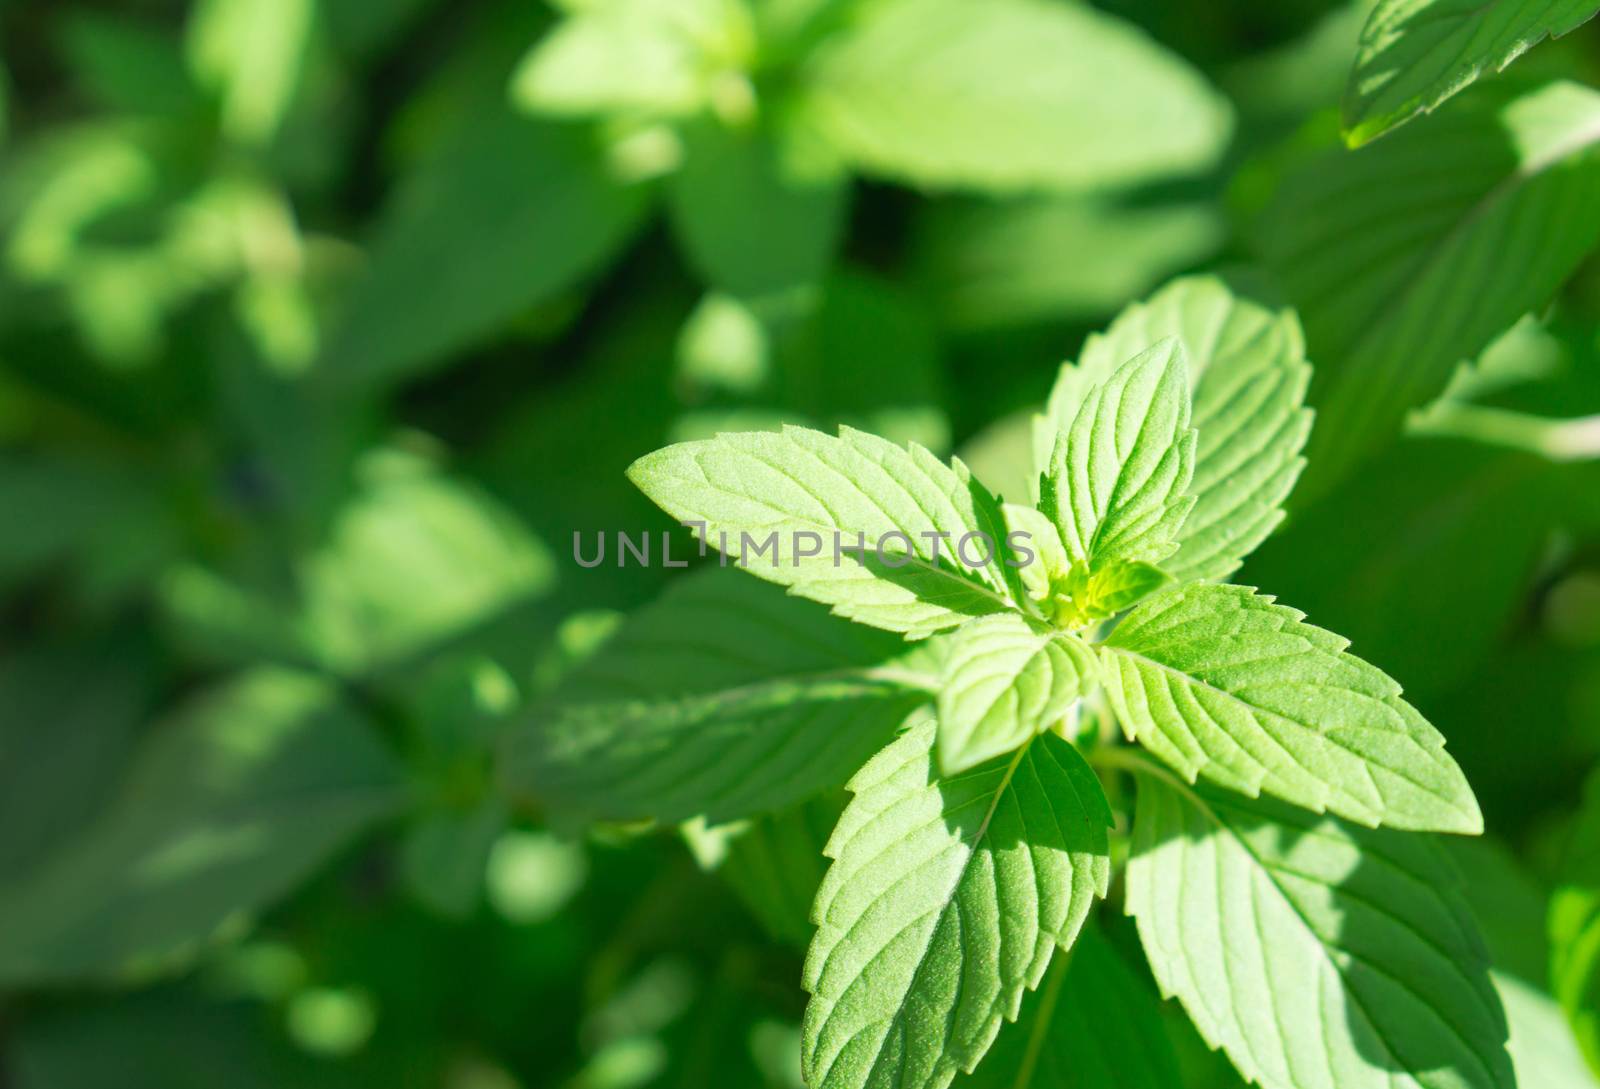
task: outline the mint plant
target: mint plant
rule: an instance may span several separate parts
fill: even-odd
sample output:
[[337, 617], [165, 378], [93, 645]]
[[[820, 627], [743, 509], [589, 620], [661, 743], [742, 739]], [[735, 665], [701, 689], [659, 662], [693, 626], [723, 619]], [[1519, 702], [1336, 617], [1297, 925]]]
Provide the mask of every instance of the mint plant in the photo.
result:
[[812, 1087], [944, 1086], [981, 1066], [1003, 1024], [1028, 1012], [1024, 1044], [998, 1048], [1006, 1085], [1029, 1082], [1076, 969], [1053, 981], [1051, 1000], [1028, 1004], [1059, 951], [1070, 957], [1121, 869], [1123, 894], [1157, 983], [1249, 1080], [1265, 1085], [1512, 1085], [1505, 1019], [1451, 862], [1424, 832], [1481, 833], [1479, 805], [1437, 730], [1402, 698], [1400, 684], [1348, 651], [1346, 641], [1256, 589], [1223, 582], [1280, 521], [1312, 422], [1302, 402], [1310, 373], [1297, 320], [1237, 295], [1218, 279], [1182, 279], [1125, 313], [1063, 370], [1032, 434], [1038, 493], [1006, 503], [962, 463], [851, 430], [735, 433], [670, 446], [639, 459], [629, 477], [719, 557], [642, 614], [566, 683], [512, 752], [511, 774], [553, 805], [599, 818], [726, 821], [782, 810], [847, 781], [850, 795], [827, 843], [805, 968], [804, 1079]]

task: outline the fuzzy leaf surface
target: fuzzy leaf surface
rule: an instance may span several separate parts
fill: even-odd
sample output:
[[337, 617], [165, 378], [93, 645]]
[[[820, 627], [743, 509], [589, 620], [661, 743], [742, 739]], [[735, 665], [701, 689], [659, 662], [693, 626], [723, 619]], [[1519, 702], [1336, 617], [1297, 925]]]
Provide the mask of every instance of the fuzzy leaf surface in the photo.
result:
[[1466, 833], [1482, 832], [1482, 818], [1465, 776], [1444, 749], [1444, 739], [1401, 695], [1401, 687], [1383, 672], [1347, 652], [1344, 638], [1304, 622], [1304, 615], [1246, 587], [1200, 584], [1161, 593], [1135, 609], [1101, 647], [1106, 691], [1126, 733], [1192, 781], [1199, 776], [1250, 796], [1264, 792], [1317, 812], [1330, 812], [1367, 825]]
[[959, 460], [947, 465], [915, 442], [904, 447], [846, 426], [837, 437], [790, 425], [779, 432], [741, 432], [672, 445], [637, 460], [628, 471], [629, 478], [658, 505], [683, 523], [703, 523], [696, 535], [758, 577], [790, 587], [793, 592], [828, 605], [840, 616], [917, 638], [958, 625], [972, 617], [1014, 609], [1022, 597], [1017, 569], [1002, 561], [1006, 525], [998, 502]]
[[1038, 985], [1056, 948], [1071, 945], [1093, 903], [1107, 889], [1109, 807], [1093, 772], [1069, 742], [1043, 734], [1014, 754], [941, 781], [934, 763], [935, 723], [926, 718], [872, 759], [849, 785], [854, 795], [828, 844], [832, 862], [812, 911], [819, 928], [807, 956], [803, 982], [811, 996], [803, 1024], [802, 1061], [806, 1084], [814, 1089], [859, 1089], [884, 1086], [943, 1089], [961, 1071], [970, 1071], [987, 1051], [1003, 1019], [1015, 1020], [1025, 993]]
[[1514, 1085], [1504, 1014], [1489, 975], [1488, 955], [1462, 892], [1460, 874], [1439, 846], [1425, 837], [1360, 829], [1275, 803], [1249, 800], [1207, 789], [1195, 793], [1148, 774], [1139, 779], [1132, 851], [1127, 874], [1127, 903], [1158, 983], [1165, 995], [1178, 997], [1207, 1043], [1225, 1050], [1242, 1075], [1267, 1089], [1507, 1089]]

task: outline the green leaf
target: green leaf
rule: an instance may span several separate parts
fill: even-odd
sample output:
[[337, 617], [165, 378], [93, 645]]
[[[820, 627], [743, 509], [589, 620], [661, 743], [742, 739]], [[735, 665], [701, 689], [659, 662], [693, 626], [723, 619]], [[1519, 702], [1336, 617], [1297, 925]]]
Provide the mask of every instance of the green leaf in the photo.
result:
[[202, 0], [194, 6], [187, 37], [188, 62], [198, 81], [215, 91], [220, 99], [222, 128], [229, 137], [245, 143], [266, 143], [280, 127], [297, 93], [310, 51], [316, 13], [315, 0]]
[[290, 1084], [303, 1089], [336, 1089], [338, 1083], [327, 1075], [328, 1062], [294, 1048], [279, 1025], [256, 1003], [220, 1000], [216, 994], [199, 986], [90, 997], [63, 1005], [45, 1015], [19, 1019], [8, 1036], [7, 1073], [16, 1089], [83, 1089], [113, 1085], [121, 1089], [171, 1089], [202, 1084], [226, 1085], [233, 1089], [279, 1089]]
[[1060, 431], [1042, 487], [1041, 509], [1055, 520], [1069, 557], [1092, 573], [1116, 561], [1159, 562], [1176, 548], [1177, 535], [1195, 501], [1186, 494], [1193, 474], [1196, 437], [1190, 424], [1190, 401], [1185, 353], [1180, 341], [1169, 337], [1136, 355], [1087, 393], [1069, 428]]
[[1054, 1086], [1070, 1086], [1074, 1089], [1169, 1089], [1184, 1083], [1163, 1021], [1160, 1002], [1145, 973], [1136, 974], [1095, 925], [1085, 926], [1069, 953], [1057, 958], [1040, 989], [1025, 999], [1016, 1025], [1002, 1028], [991, 1051], [970, 1076], [957, 1081], [957, 1089], [1047, 1089]]
[[509, 784], [556, 807], [590, 817], [676, 821], [699, 815], [718, 821], [784, 808], [843, 781], [889, 739], [911, 711], [928, 701], [938, 666], [926, 659], [932, 648], [909, 652], [901, 639], [833, 618], [826, 610], [729, 569], [713, 569], [681, 579], [656, 603], [636, 613], [606, 645], [569, 675], [551, 699], [513, 739], [505, 755]]
[[503, 110], [487, 110], [462, 123], [402, 185], [382, 215], [365, 274], [355, 284], [321, 360], [332, 384], [354, 387], [389, 384], [441, 365], [451, 356], [492, 337], [530, 308], [548, 301], [598, 270], [631, 236], [646, 209], [645, 188], [613, 179], [595, 139], [584, 130], [521, 118]]
[[1041, 735], [1016, 753], [942, 782], [933, 767], [934, 723], [926, 717], [870, 761], [849, 785], [854, 794], [827, 848], [833, 859], [812, 912], [819, 928], [807, 957], [804, 979], [811, 996], [803, 1026], [803, 1069], [810, 1089], [852, 1089], [881, 1085], [939, 1089], [983, 1058], [1003, 1019], [1015, 1020], [1025, 992], [1037, 986], [1057, 945], [1070, 946], [1096, 897], [1104, 896], [1110, 876], [1106, 828], [1112, 818], [1098, 781], [1072, 745], [1053, 735]]
[[1171, 590], [1147, 601], [1127, 617], [1101, 647], [1106, 690], [1126, 733], [1193, 781], [1198, 775], [1251, 796], [1263, 791], [1320, 813], [1326, 811], [1372, 826], [1473, 833], [1482, 832], [1482, 818], [1469, 785], [1444, 748], [1444, 738], [1401, 698], [1401, 687], [1381, 671], [1346, 652], [1347, 640], [1304, 622], [1304, 615], [1246, 587], [1202, 584]]
[[61, 45], [76, 83], [101, 106], [113, 111], [148, 116], [196, 117], [203, 101], [186, 68], [180, 43], [169, 33], [128, 18], [80, 10], [69, 13], [61, 25]]
[[335, 513], [318, 548], [295, 558], [293, 585], [287, 589], [228, 580], [200, 567], [184, 566], [166, 578], [164, 603], [185, 642], [203, 659], [248, 662], [268, 656], [287, 663], [312, 665], [345, 675], [368, 675], [401, 667], [520, 608], [525, 609], [549, 589], [555, 574], [554, 556], [506, 507], [479, 487], [438, 474], [423, 460], [398, 451], [380, 449], [369, 454], [360, 467], [361, 488]]
[[685, 117], [711, 102], [718, 88], [718, 77], [731, 78], [748, 61], [754, 44], [745, 5], [721, 0], [601, 0], [578, 6], [534, 47], [521, 63], [512, 80], [511, 99], [523, 109], [555, 116], [587, 116], [608, 114]]
[[73, 838], [101, 810], [135, 744], [156, 670], [144, 645], [116, 637], [65, 646], [38, 646], [8, 654], [0, 665], [0, 885], [40, 863]]
[[1433, 110], [1487, 72], [1498, 72], [1546, 37], [1558, 37], [1584, 24], [1600, 7], [1592, 0], [1395, 0], [1381, 0], [1364, 26], [1342, 108], [1346, 140], [1353, 146], [1364, 144], [1414, 117]]
[[680, 416], [672, 434], [675, 439], [706, 439], [724, 431], [757, 429], [768, 420], [773, 430], [787, 423], [826, 429], [843, 423], [896, 442], [917, 442], [938, 452], [950, 444], [940, 347], [931, 316], [908, 291], [881, 277], [845, 267], [829, 274], [815, 290], [786, 291], [760, 298], [736, 300], [722, 295], [708, 295], [683, 329], [676, 382], [695, 409]]
[[1508, 1046], [1519, 1086], [1547, 1089], [1596, 1089], [1600, 1082], [1587, 1066], [1560, 1005], [1547, 993], [1549, 950], [1544, 929], [1549, 897], [1518, 865], [1508, 849], [1485, 839], [1452, 838], [1444, 843], [1465, 877], [1462, 888], [1491, 954], [1491, 975], [1505, 1009], [1510, 1032]]
[[951, 634], [939, 684], [937, 753], [940, 773], [949, 776], [1006, 753], [1059, 722], [1093, 683], [1098, 669], [1091, 649], [1076, 636], [1014, 614], [1000, 614], [972, 621]]
[[1571, 504], [1558, 484], [1559, 469], [1542, 460], [1472, 443], [1406, 437], [1266, 542], [1247, 567], [1248, 581], [1271, 587], [1401, 678], [1414, 699], [1427, 706], [1435, 695], [1452, 691], [1497, 651], [1536, 582], [1553, 531], [1570, 513]]
[[1429, 1089], [1510, 1089], [1515, 1084], [1506, 1047], [1507, 1025], [1488, 973], [1487, 955], [1460, 889], [1460, 875], [1437, 845], [1425, 837], [1363, 830], [1284, 806], [1180, 787], [1159, 773], [1140, 775], [1132, 850], [1127, 873], [1127, 904], [1163, 994], [1178, 998], [1209, 1045], [1224, 1048], [1242, 1075], [1268, 1089], [1425, 1087]]
[[405, 833], [399, 853], [400, 873], [411, 896], [439, 916], [455, 920], [470, 918], [482, 899], [486, 873], [492, 848], [509, 821], [507, 807], [500, 798], [489, 798], [468, 809], [432, 813], [423, 817]]
[[1085, 6], [1034, 0], [883, 0], [866, 6], [854, 25], [819, 47], [804, 73], [806, 106], [823, 136], [858, 168], [928, 187], [964, 186], [996, 191], [1104, 186], [1205, 169], [1216, 161], [1231, 135], [1231, 115], [1225, 103], [1192, 68], [1127, 24]]
[[1005, 529], [999, 505], [958, 459], [948, 466], [916, 443], [903, 448], [864, 432], [842, 427], [838, 438], [791, 425], [779, 433], [747, 432], [673, 445], [639, 459], [628, 470], [629, 479], [679, 522], [696, 525], [696, 536], [756, 576], [791, 587], [793, 592], [832, 606], [837, 615], [918, 638], [959, 624], [972, 617], [1014, 609], [1022, 597], [1017, 570], [1006, 562]]
[[1192, 421], [1198, 432], [1194, 476], [1187, 491], [1197, 499], [1178, 536], [1179, 548], [1161, 566], [1179, 581], [1225, 578], [1282, 521], [1281, 507], [1305, 464], [1299, 455], [1311, 428], [1311, 415], [1302, 405], [1311, 372], [1298, 322], [1292, 311], [1275, 311], [1236, 294], [1223, 280], [1208, 276], [1177, 279], [1146, 301], [1127, 308], [1106, 331], [1088, 338], [1078, 364], [1061, 369], [1044, 413], [1035, 422], [1035, 464], [1045, 472], [1059, 433], [1069, 427], [1091, 390], [1132, 355], [1166, 336], [1180, 339], [1188, 363], [1193, 402]]
[[690, 261], [710, 284], [733, 295], [751, 296], [814, 284], [824, 275], [837, 249], [844, 224], [848, 193], [843, 177], [807, 175], [787, 160], [778, 134], [755, 128], [740, 130], [706, 120], [685, 130], [685, 161], [668, 186], [669, 209], [675, 231]]
[[1562, 1006], [1583, 1053], [1591, 1068], [1600, 1074], [1600, 773], [1593, 773], [1585, 786], [1583, 802], [1573, 827], [1563, 863], [1560, 885], [1552, 897], [1548, 925], [1551, 949], [1550, 976], [1554, 996]]
[[843, 789], [827, 792], [794, 807], [730, 825], [708, 826], [696, 821], [684, 826], [685, 836], [704, 869], [713, 870], [729, 885], [773, 937], [793, 948], [804, 949], [814, 932], [810, 911], [826, 869], [824, 850], [846, 802]]
[[941, 323], [960, 331], [1009, 328], [1036, 322], [1097, 321], [1117, 311], [1127, 300], [1144, 294], [1181, 269], [1201, 264], [1215, 253], [1226, 236], [1221, 211], [1213, 201], [1189, 196], [1157, 199], [1142, 194], [1086, 192], [1007, 200], [944, 200], [928, 203], [921, 215], [913, 252], [920, 280], [926, 283]]
[[0, 940], [0, 979], [10, 983], [82, 979], [137, 967], [148, 969], [197, 946], [226, 921], [260, 909], [287, 892], [357, 833], [398, 809], [407, 797], [400, 770], [371, 727], [323, 681], [301, 674], [259, 669], [209, 692], [155, 732], [132, 764], [120, 790], [90, 826], [30, 872], [0, 887], [0, 914], [8, 921]]
[[1409, 411], [1442, 393], [1459, 362], [1473, 358], [1525, 313], [1543, 306], [1600, 239], [1600, 91], [1557, 82], [1503, 104], [1482, 93], [1353, 154], [1342, 149], [1314, 158], [1282, 182], [1261, 230], [1266, 257], [1303, 320], [1315, 369], [1309, 398], [1319, 417], [1308, 450], [1309, 468], [1298, 495], [1302, 502], [1315, 498], [1399, 433]]

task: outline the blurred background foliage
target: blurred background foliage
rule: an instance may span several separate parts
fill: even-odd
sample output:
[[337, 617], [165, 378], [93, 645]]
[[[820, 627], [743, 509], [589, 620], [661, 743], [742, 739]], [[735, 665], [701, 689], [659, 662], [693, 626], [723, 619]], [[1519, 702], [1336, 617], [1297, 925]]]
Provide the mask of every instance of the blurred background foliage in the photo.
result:
[[[1600, 910], [1600, 791], [1580, 810], [1583, 779], [1600, 754], [1600, 173], [1595, 26], [1542, 46], [1494, 84], [1356, 154], [1339, 147], [1337, 107], [1367, 5], [1317, 0], [1103, 0], [452, 0], [0, 0], [0, 1083], [9, 1087], [392, 1086], [474, 1089], [798, 1085], [799, 957], [836, 797], [735, 827], [580, 829], [494, 785], [496, 739], [674, 574], [658, 566], [579, 568], [572, 535], [668, 528], [622, 477], [630, 460], [668, 441], [734, 428], [847, 423], [966, 456], [992, 487], [1025, 493], [1029, 416], [1085, 335], [1177, 273], [1208, 268], [1301, 310], [1322, 408], [1305, 494], [1239, 581], [1267, 585], [1397, 677], [1447, 736], [1485, 804], [1492, 842], [1461, 848], [1508, 998], [1524, 1085], [1589, 1085], [1552, 995], [1570, 1008], [1595, 1060], [1595, 942], [1550, 959], [1544, 921], [1581, 932]], [[1116, 919], [1083, 967], [1140, 1001], [1150, 981]], [[1238, 1081], [1173, 1017], [1184, 1085]], [[1589, 137], [1531, 151], [1519, 124], [1530, 103]], [[1462, 243], [1425, 291], [1403, 295], [1431, 238]], [[1379, 214], [1399, 232], [1354, 243]], [[1499, 279], [1450, 280], [1465, 264]]]

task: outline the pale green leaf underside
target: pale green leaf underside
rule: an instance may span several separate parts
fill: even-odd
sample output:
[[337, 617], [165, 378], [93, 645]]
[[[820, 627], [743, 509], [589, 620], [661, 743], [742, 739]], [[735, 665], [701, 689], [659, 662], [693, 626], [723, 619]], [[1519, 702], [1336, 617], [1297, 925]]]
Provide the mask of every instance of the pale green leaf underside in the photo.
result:
[[978, 619], [950, 634], [937, 696], [938, 728], [937, 754], [941, 772], [949, 776], [1010, 751], [1062, 719], [1092, 683], [1097, 669], [1092, 650], [1078, 637], [1011, 613]]
[[1489, 976], [1488, 957], [1460, 891], [1460, 875], [1437, 845], [1425, 837], [1359, 829], [1264, 800], [1254, 802], [1212, 791], [1191, 792], [1152, 776], [1140, 776], [1126, 902], [1162, 992], [1179, 999], [1206, 1041], [1225, 1050], [1243, 1076], [1269, 1089], [1507, 1089], [1514, 1085], [1504, 1015]]
[[1103, 678], [1112, 704], [1127, 734], [1192, 781], [1199, 776], [1251, 796], [1263, 791], [1317, 812], [1327, 811], [1367, 825], [1468, 833], [1482, 832], [1482, 820], [1473, 793], [1437, 731], [1401, 697], [1401, 687], [1380, 670], [1346, 652], [1347, 640], [1303, 621], [1303, 615], [1245, 587], [1201, 584], [1161, 593], [1134, 610], [1101, 647]]
[[805, 105], [821, 132], [842, 155], [862, 169], [929, 187], [965, 186], [1000, 191], [1109, 185], [1203, 169], [1216, 160], [1228, 141], [1232, 123], [1228, 106], [1194, 69], [1126, 23], [1085, 6], [1033, 0], [886, 0], [866, 7], [856, 24], [819, 50], [805, 71]]
[[1346, 139], [1354, 146], [1365, 143], [1421, 113], [1431, 111], [1487, 72], [1498, 72], [1546, 37], [1559, 37], [1590, 19], [1600, 7], [1592, 0], [1416, 0], [1384, 0], [1373, 10], [1363, 30], [1343, 106]]
[[1176, 338], [1166, 338], [1127, 361], [1108, 378], [1088, 391], [1069, 429], [1059, 436], [1042, 489], [1041, 509], [1054, 519], [1069, 558], [1093, 572], [1115, 561], [1158, 562], [1171, 553], [1193, 499], [1186, 494], [1194, 471], [1195, 433], [1190, 427], [1190, 397], [1184, 348]]
[[1192, 424], [1198, 432], [1194, 476], [1187, 492], [1197, 500], [1179, 532], [1179, 549], [1160, 565], [1179, 581], [1225, 578], [1282, 521], [1282, 505], [1305, 464], [1300, 454], [1311, 428], [1311, 413], [1302, 405], [1311, 372], [1298, 322], [1292, 311], [1275, 311], [1235, 294], [1220, 278], [1204, 276], [1177, 279], [1145, 301], [1127, 308], [1104, 333], [1089, 337], [1077, 364], [1062, 367], [1044, 413], [1035, 419], [1034, 450], [1039, 473], [1045, 471], [1058, 434], [1071, 424], [1089, 391], [1134, 354], [1166, 337], [1178, 337], [1185, 350], [1193, 399]]
[[1017, 753], [940, 782], [933, 763], [934, 725], [930, 716], [871, 760], [850, 784], [854, 794], [828, 846], [833, 861], [818, 893], [813, 915], [819, 927], [807, 957], [803, 981], [811, 996], [803, 1026], [803, 1070], [810, 1089], [943, 1088], [961, 1070], [971, 1070], [988, 1049], [1003, 1019], [1016, 1019], [1024, 993], [1037, 986], [1057, 945], [1070, 946], [1092, 904], [1107, 889], [1109, 808], [1095, 776], [1069, 742], [1043, 734]]
[[922, 661], [937, 648], [918, 649], [909, 657], [902, 639], [832, 617], [823, 608], [731, 569], [713, 568], [681, 578], [659, 601], [636, 613], [594, 657], [583, 664], [508, 742], [504, 769], [511, 788], [566, 811], [596, 818], [680, 820], [700, 814], [719, 821], [779, 809], [843, 782], [883, 745], [916, 707], [929, 701], [938, 666]]
[[1399, 433], [1409, 412], [1439, 396], [1462, 360], [1472, 359], [1524, 314], [1543, 307], [1600, 238], [1600, 93], [1574, 84], [1557, 82], [1498, 106], [1498, 88], [1489, 87], [1360, 151], [1331, 150], [1285, 180], [1261, 230], [1266, 257], [1304, 323], [1315, 371], [1309, 397], [1319, 420], [1308, 446], [1308, 467], [1297, 497], [1303, 502], [1316, 498]]
[[[804, 428], [785, 427], [781, 433], [745, 432], [670, 446], [639, 459], [627, 472], [632, 482], [680, 522], [704, 522], [703, 541], [733, 557], [744, 556], [746, 571], [833, 607], [837, 614], [865, 624], [918, 637], [961, 624], [968, 618], [1012, 609], [1021, 595], [1018, 572], [999, 557], [1006, 527], [998, 503], [958, 460], [948, 466], [916, 443], [904, 448], [864, 432], [842, 427], [839, 438]], [[852, 549], [864, 535], [865, 554], [834, 550], [836, 535], [842, 549]], [[775, 548], [757, 556], [756, 551], [768, 535], [775, 535]], [[984, 538], [994, 543], [986, 565]]]
[[970, 1076], [957, 1080], [957, 1089], [1171, 1089], [1184, 1083], [1163, 1019], [1160, 1001], [1148, 979], [1135, 972], [1092, 923], [1080, 933], [1064, 963], [1055, 963], [1038, 991], [1026, 998], [1016, 1025], [1003, 1027], [991, 1051]]

